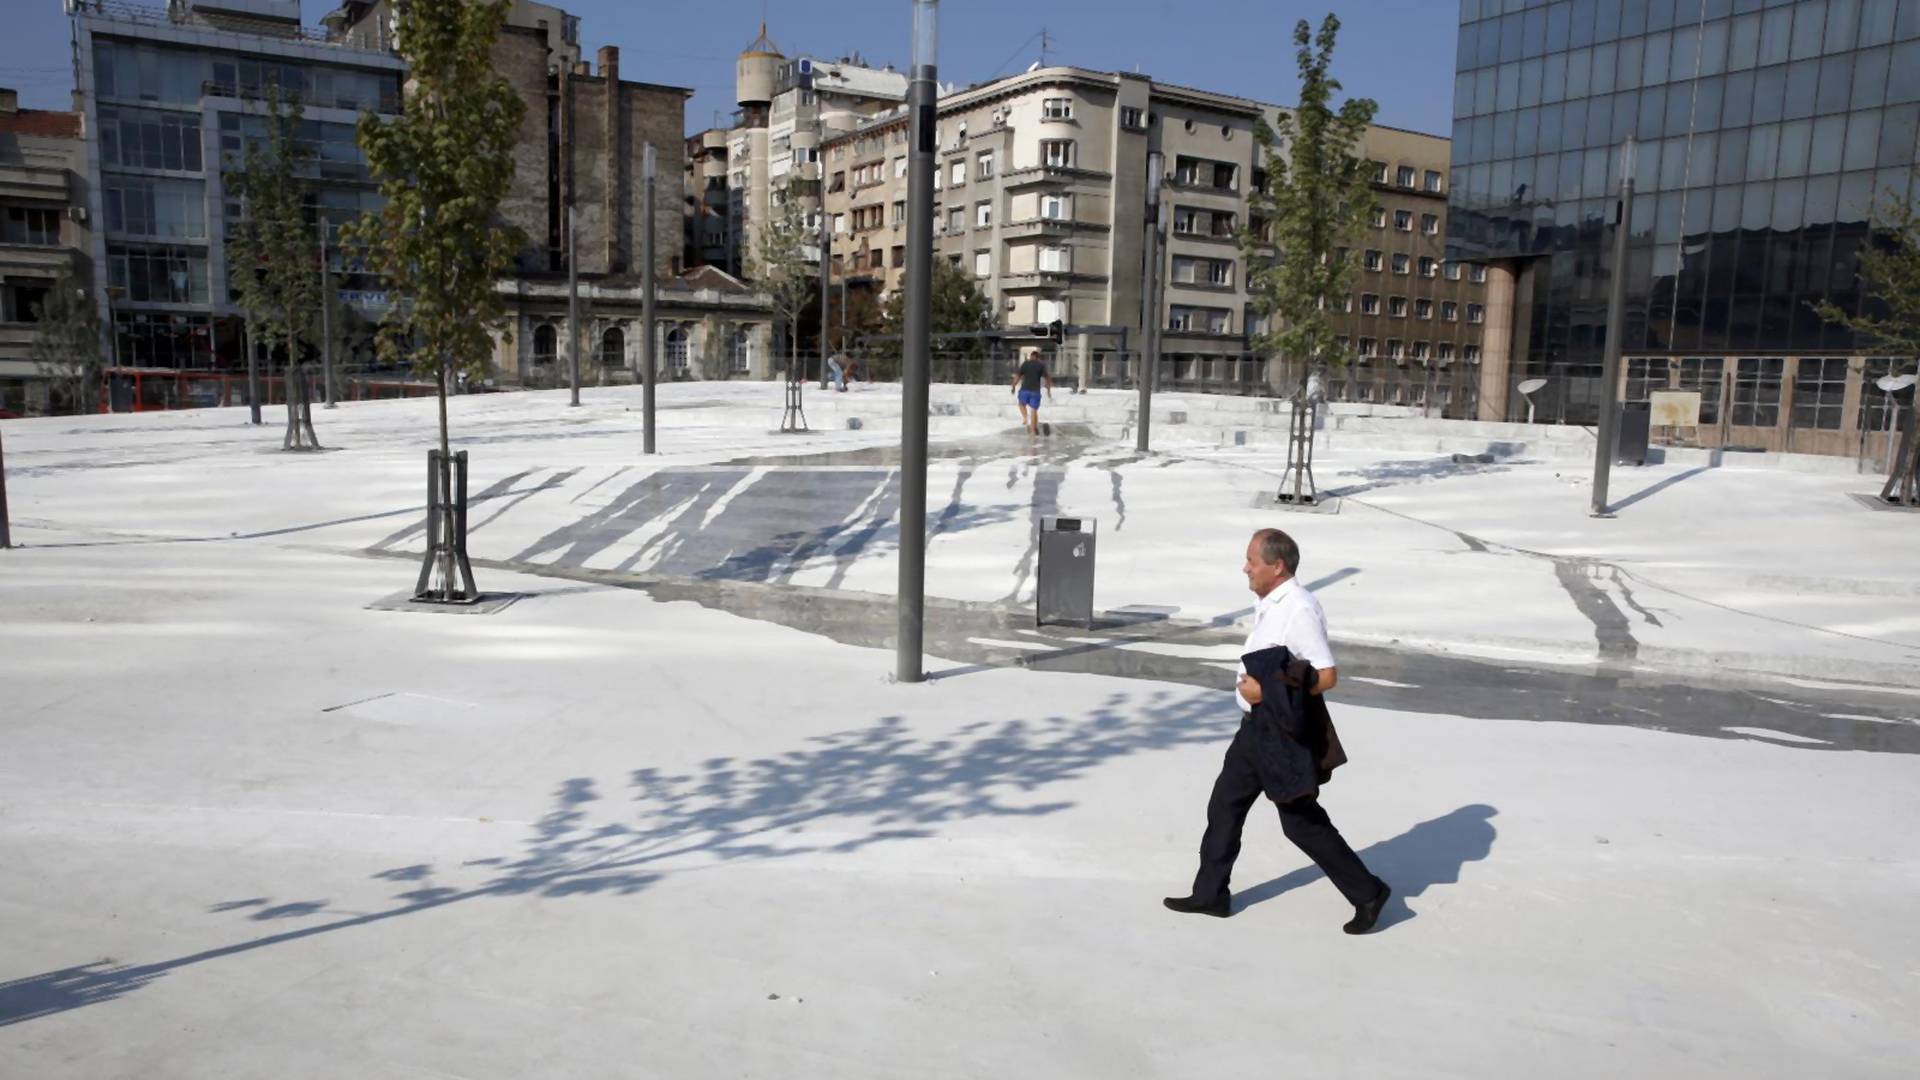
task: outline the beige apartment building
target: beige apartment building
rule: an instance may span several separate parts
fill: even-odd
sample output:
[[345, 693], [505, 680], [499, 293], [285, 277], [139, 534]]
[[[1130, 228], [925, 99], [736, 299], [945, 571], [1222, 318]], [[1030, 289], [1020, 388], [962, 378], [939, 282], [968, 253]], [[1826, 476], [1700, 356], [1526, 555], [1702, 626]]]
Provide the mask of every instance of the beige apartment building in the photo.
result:
[[[1125, 327], [1128, 351], [1141, 344], [1147, 154], [1164, 154], [1165, 299], [1156, 315], [1162, 331], [1162, 378], [1218, 388], [1292, 384], [1277, 362], [1248, 358], [1252, 325], [1236, 231], [1247, 222], [1247, 194], [1256, 177], [1255, 123], [1279, 116], [1276, 106], [1152, 81], [1142, 75], [1053, 66], [942, 96], [939, 107], [935, 240], [939, 256], [977, 276], [1008, 328], [1047, 323]], [[1477, 272], [1443, 263], [1449, 142], [1443, 138], [1376, 126], [1366, 140], [1383, 211], [1368, 234], [1351, 302], [1349, 334], [1369, 359], [1333, 381], [1330, 391], [1350, 397], [1417, 404], [1432, 394], [1436, 406], [1469, 407], [1484, 315]], [[905, 260], [907, 115], [897, 110], [825, 142], [826, 197], [837, 278], [882, 297], [901, 284]], [[1121, 374], [1119, 335], [1090, 334], [1070, 343], [1061, 365], [1094, 384]]]
[[61, 273], [76, 271], [83, 283], [88, 281], [90, 238], [86, 208], [86, 148], [82, 113], [19, 108], [16, 90], [0, 87], [0, 414], [39, 415], [53, 408], [52, 385], [31, 355], [41, 308]]

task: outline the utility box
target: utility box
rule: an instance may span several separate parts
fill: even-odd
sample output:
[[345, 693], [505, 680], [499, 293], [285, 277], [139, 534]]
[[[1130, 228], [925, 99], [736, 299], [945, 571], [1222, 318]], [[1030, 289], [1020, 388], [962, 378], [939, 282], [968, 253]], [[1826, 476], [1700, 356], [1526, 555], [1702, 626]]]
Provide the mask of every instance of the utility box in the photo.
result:
[[1648, 457], [1651, 413], [1650, 404], [1637, 402], [1625, 405], [1620, 414], [1615, 447], [1615, 463], [1645, 466]]
[[1036, 595], [1036, 624], [1073, 624], [1092, 629], [1094, 614], [1093, 600], [1096, 530], [1094, 519], [1066, 517], [1043, 517], [1039, 526]]

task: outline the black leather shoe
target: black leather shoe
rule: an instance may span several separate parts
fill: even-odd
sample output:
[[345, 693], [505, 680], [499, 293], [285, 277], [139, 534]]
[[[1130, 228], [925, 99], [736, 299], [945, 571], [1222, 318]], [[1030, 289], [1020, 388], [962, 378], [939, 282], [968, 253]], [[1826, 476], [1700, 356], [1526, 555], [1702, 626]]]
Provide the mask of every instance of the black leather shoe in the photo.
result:
[[1180, 913], [1203, 914], [1226, 919], [1232, 914], [1230, 898], [1221, 898], [1217, 900], [1202, 900], [1194, 896], [1164, 898], [1163, 903], [1167, 909]]
[[1352, 935], [1366, 934], [1374, 928], [1384, 907], [1391, 896], [1390, 887], [1382, 880], [1376, 897], [1367, 903], [1356, 907], [1356, 913], [1353, 919], [1345, 924], [1343, 928], [1345, 933]]

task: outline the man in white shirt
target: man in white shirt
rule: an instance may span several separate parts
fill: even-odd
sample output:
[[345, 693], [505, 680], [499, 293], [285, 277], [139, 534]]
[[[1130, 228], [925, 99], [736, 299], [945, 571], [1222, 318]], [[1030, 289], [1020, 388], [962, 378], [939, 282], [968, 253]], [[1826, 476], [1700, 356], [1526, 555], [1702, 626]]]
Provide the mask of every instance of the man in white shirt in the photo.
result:
[[[1337, 670], [1327, 636], [1325, 617], [1317, 598], [1295, 579], [1300, 557], [1296, 543], [1280, 529], [1263, 529], [1251, 537], [1243, 570], [1250, 588], [1260, 598], [1242, 655], [1284, 645], [1294, 658], [1308, 662], [1317, 672], [1311, 694], [1324, 694], [1337, 684]], [[1228, 749], [1208, 806], [1208, 824], [1200, 849], [1201, 865], [1190, 896], [1165, 898], [1164, 905], [1175, 912], [1231, 916], [1230, 872], [1238, 854], [1245, 817], [1263, 792], [1251, 746], [1254, 706], [1262, 701], [1260, 682], [1247, 675], [1243, 665], [1236, 686], [1236, 699], [1244, 720]], [[1351, 935], [1372, 930], [1391, 892], [1386, 883], [1370, 873], [1334, 826], [1313, 794], [1276, 804], [1285, 835], [1317, 864], [1357, 911], [1344, 928]]]

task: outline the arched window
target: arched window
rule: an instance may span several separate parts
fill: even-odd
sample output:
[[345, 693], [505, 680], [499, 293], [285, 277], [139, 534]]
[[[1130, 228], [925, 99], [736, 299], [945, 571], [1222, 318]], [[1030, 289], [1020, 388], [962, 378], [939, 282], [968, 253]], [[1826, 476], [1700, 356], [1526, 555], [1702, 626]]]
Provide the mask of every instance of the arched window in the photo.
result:
[[734, 374], [749, 374], [751, 366], [751, 330], [743, 327], [735, 330], [729, 338], [729, 358], [731, 370]]
[[556, 362], [557, 352], [557, 332], [551, 324], [541, 324], [535, 328], [533, 336], [533, 362], [537, 365], [548, 365]]
[[611, 327], [605, 331], [601, 345], [601, 361], [604, 367], [615, 368], [625, 366], [624, 333], [619, 327]]
[[666, 366], [669, 371], [676, 373], [684, 373], [688, 367], [689, 349], [689, 335], [685, 326], [673, 326], [666, 331], [665, 342]]

